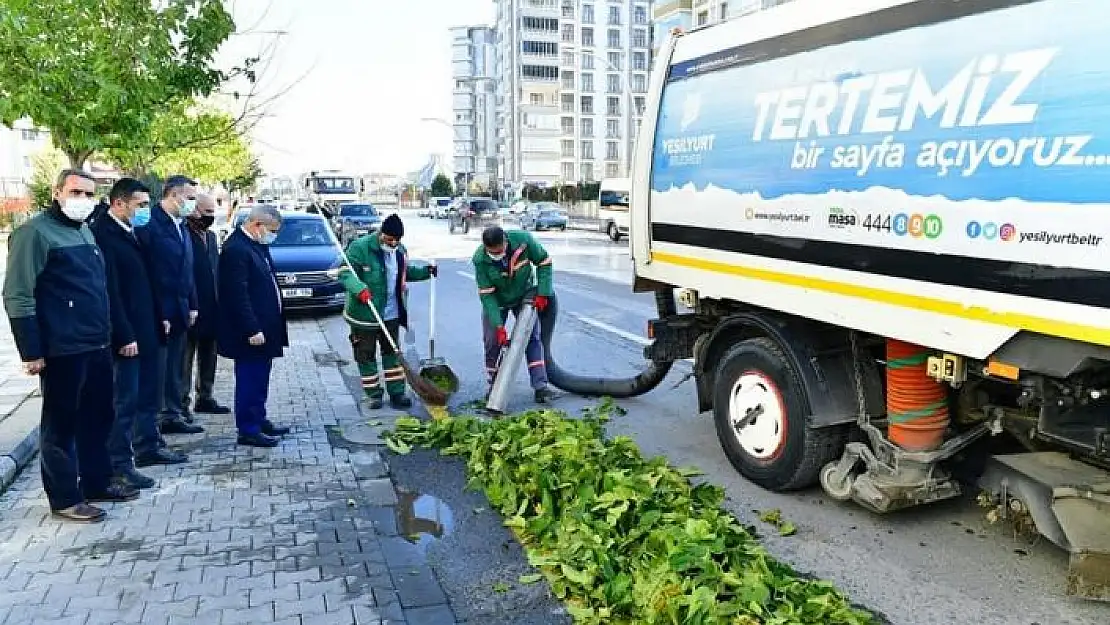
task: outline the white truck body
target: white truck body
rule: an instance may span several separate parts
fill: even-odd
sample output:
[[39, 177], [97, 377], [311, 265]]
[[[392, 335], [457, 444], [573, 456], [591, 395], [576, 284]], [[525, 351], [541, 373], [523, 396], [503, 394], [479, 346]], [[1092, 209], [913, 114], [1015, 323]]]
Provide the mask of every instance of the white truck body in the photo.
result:
[[[1067, 593], [1110, 602], [1110, 184], [1110, 70], [1109, 3], [1082, 0], [797, 0], [772, 9], [667, 38], [656, 59], [643, 124], [633, 159], [630, 234], [636, 289], [656, 291], [658, 302], [675, 289], [694, 312], [678, 313], [664, 302], [645, 355], [658, 365], [693, 356], [699, 411], [712, 411], [722, 448], [741, 475], [770, 490], [794, 490], [819, 481], [827, 494], [882, 513], [954, 497], [972, 480], [1000, 510], [1019, 511], [1050, 541], [1071, 552]], [[957, 475], [956, 459], [963, 453], [983, 461], [976, 475]], [[907, 404], [909, 388], [941, 399]], [[909, 440], [907, 431], [932, 433], [929, 443]], [[890, 375], [913, 365], [912, 377]]]
[[[1110, 188], [1105, 183], [1110, 147], [1098, 133], [1110, 90], [1103, 88], [1110, 74], [1099, 61], [1110, 48], [1097, 16], [1110, 15], [1110, 4], [1061, 0], [949, 2], [801, 0], [667, 40], [658, 58], [634, 166], [632, 237], [637, 276], [696, 289], [702, 297], [727, 298], [977, 358], [985, 358], [1023, 331], [1110, 346], [1110, 223]], [[833, 21], [850, 25], [835, 32], [818, 28]]]

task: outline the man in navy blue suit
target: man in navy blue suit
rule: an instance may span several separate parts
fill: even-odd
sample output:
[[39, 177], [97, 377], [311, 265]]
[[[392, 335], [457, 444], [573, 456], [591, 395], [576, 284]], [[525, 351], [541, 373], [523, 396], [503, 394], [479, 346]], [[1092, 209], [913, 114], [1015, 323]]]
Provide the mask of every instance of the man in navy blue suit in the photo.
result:
[[194, 280], [192, 247], [185, 218], [195, 210], [197, 191], [196, 182], [184, 176], [176, 175], [166, 179], [159, 206], [153, 210], [149, 224], [136, 230], [137, 235], [149, 254], [152, 279], [159, 297], [165, 343], [161, 351], [159, 361], [161, 396], [160, 428], [163, 434], [190, 434], [204, 432], [203, 428], [186, 422], [182, 398], [182, 371], [188, 331], [197, 318], [197, 302]]
[[194, 262], [194, 280], [199, 314], [194, 325], [189, 330], [182, 377], [182, 401], [186, 421], [192, 423], [193, 419], [190, 413], [190, 399], [194, 368], [196, 372], [196, 401], [192, 408], [193, 412], [221, 415], [230, 413], [230, 409], [218, 403], [213, 394], [213, 389], [217, 366], [216, 329], [218, 318], [217, 272], [219, 249], [216, 235], [210, 229], [214, 222], [216, 203], [212, 196], [201, 194], [198, 198], [196, 211], [186, 219], [189, 230]]
[[273, 359], [283, 356], [283, 350], [288, 344], [288, 333], [281, 296], [268, 247], [276, 238], [281, 225], [281, 213], [272, 205], [256, 205], [243, 224], [228, 237], [219, 258], [218, 277], [221, 320], [217, 328], [219, 354], [234, 361], [235, 388], [234, 407], [239, 444], [258, 447], [275, 447], [289, 428], [275, 426], [267, 417], [266, 408]]
[[157, 419], [161, 398], [158, 376], [160, 348], [165, 339], [158, 302], [148, 269], [149, 261], [133, 230], [146, 225], [151, 217], [149, 189], [133, 178], [121, 178], [111, 189], [109, 210], [91, 226], [106, 265], [111, 321], [111, 338], [114, 360], [116, 420], [109, 436], [108, 445], [115, 481], [138, 488], [152, 488], [155, 481], [137, 472], [136, 467], [186, 462], [187, 456], [168, 450], [158, 431]]

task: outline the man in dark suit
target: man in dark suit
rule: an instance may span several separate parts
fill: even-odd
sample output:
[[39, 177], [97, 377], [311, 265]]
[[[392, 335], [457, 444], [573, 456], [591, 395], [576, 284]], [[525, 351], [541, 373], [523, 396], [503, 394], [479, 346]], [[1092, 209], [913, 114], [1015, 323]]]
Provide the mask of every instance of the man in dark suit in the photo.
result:
[[157, 420], [161, 399], [158, 375], [158, 357], [165, 339], [158, 302], [148, 270], [149, 260], [133, 231], [149, 222], [151, 213], [149, 191], [140, 181], [123, 177], [111, 189], [109, 210], [95, 222], [92, 229], [106, 264], [114, 371], [116, 419], [107, 442], [115, 483], [140, 488], [154, 487], [154, 480], [139, 473], [135, 466], [184, 463], [188, 457], [168, 450], [158, 431]]
[[193, 273], [193, 254], [184, 218], [194, 211], [197, 193], [196, 183], [185, 176], [169, 177], [165, 183], [160, 204], [153, 210], [150, 223], [136, 230], [137, 236], [146, 249], [151, 261], [149, 266], [159, 299], [163, 328], [166, 338], [160, 359], [162, 403], [159, 418], [161, 431], [165, 434], [190, 434], [202, 432], [204, 428], [185, 422], [182, 401], [182, 373], [187, 331], [197, 318], [197, 307]]
[[219, 253], [216, 235], [210, 230], [215, 218], [216, 205], [211, 195], [198, 195], [195, 213], [186, 219], [193, 256], [194, 282], [196, 290], [198, 317], [188, 333], [183, 370], [183, 405], [186, 421], [192, 423], [193, 419], [189, 409], [194, 367], [196, 362], [196, 400], [192, 411], [209, 414], [230, 414], [230, 409], [219, 404], [212, 395], [217, 364], [216, 331], [218, 319], [217, 272]]
[[235, 383], [234, 408], [239, 444], [260, 447], [275, 447], [290, 429], [276, 426], [268, 420], [265, 408], [273, 359], [283, 356], [283, 348], [288, 345], [288, 334], [281, 297], [268, 247], [276, 238], [281, 225], [281, 214], [273, 205], [256, 205], [242, 225], [229, 236], [220, 255], [218, 272], [221, 319], [217, 329], [219, 354], [234, 361]]

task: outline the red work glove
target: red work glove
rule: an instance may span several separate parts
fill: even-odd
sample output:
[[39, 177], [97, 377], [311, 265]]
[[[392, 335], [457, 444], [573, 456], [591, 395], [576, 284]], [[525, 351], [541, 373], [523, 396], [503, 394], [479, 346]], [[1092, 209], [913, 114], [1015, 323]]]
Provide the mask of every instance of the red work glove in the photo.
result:
[[543, 312], [547, 306], [549, 302], [549, 297], [541, 295], [537, 295], [534, 299], [534, 306], [538, 312]]
[[502, 326], [497, 328], [496, 332], [496, 336], [498, 344], [502, 346], [508, 345], [509, 341], [509, 337], [507, 332], [504, 326]]
[[363, 289], [358, 295], [357, 297], [360, 302], [365, 305], [368, 305], [372, 297], [371, 292], [367, 289]]

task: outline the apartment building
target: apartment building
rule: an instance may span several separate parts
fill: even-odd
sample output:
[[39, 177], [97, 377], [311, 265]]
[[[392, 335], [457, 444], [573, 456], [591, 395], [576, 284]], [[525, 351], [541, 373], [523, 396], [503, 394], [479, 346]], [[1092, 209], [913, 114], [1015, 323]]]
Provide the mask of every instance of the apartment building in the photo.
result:
[[0, 123], [0, 198], [22, 198], [27, 194], [26, 185], [30, 182], [33, 172], [33, 156], [50, 145], [50, 136], [48, 132], [34, 127], [28, 119], [18, 120], [11, 128]]
[[452, 42], [453, 110], [452, 126], [454, 135], [453, 164], [457, 183], [476, 182], [487, 188], [498, 183], [497, 143], [497, 124], [495, 40], [494, 28], [487, 26], [462, 26], [450, 29]]
[[650, 60], [650, 0], [496, 0], [496, 60], [499, 167], [503, 182], [516, 188], [527, 183], [543, 186], [584, 182], [626, 175], [634, 139], [644, 107]]

